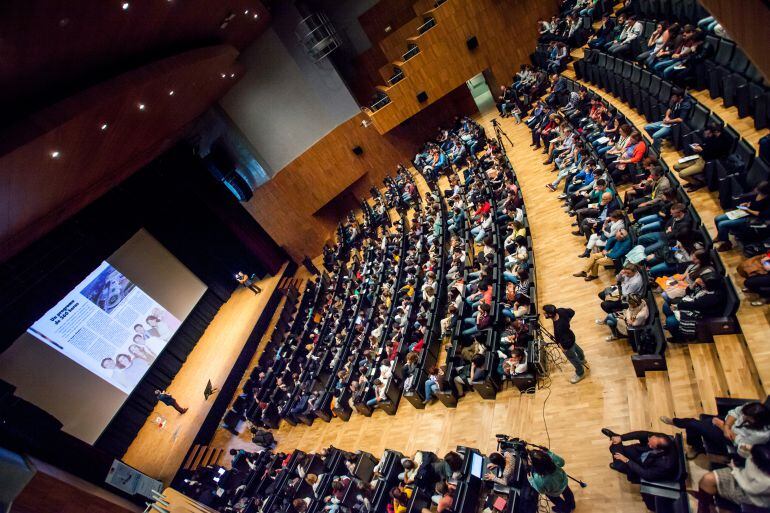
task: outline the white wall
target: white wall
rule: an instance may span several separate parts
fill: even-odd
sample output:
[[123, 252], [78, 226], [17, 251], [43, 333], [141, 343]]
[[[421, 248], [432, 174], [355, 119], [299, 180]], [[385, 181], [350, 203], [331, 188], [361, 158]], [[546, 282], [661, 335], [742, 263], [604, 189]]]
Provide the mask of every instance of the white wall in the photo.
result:
[[287, 2], [275, 10], [270, 29], [242, 53], [240, 60], [246, 67], [247, 72], [219, 103], [260, 155], [268, 173], [273, 175], [336, 127], [358, 113], [360, 109], [339, 75], [327, 59], [316, 65], [304, 52], [293, 33], [301, 15]]

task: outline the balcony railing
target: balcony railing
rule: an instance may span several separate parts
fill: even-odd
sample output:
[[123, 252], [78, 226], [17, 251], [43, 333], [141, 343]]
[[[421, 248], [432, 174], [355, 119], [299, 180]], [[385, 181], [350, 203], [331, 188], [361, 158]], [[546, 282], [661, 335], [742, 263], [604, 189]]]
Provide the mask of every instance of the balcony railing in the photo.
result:
[[373, 112], [375, 112], [380, 109], [386, 105], [391, 101], [389, 97], [385, 93], [381, 93], [381, 97], [368, 108]]
[[431, 17], [427, 17], [424, 23], [420, 26], [419, 26], [417, 30], [419, 35], [422, 35], [436, 25], [436, 21], [435, 18]]
[[402, 56], [404, 61], [407, 61], [418, 54], [419, 54], [420, 51], [418, 46], [414, 44], [411, 44], [407, 52]]
[[398, 68], [394, 68], [394, 73], [392, 77], [385, 82], [390, 86], [394, 86], [393, 85], [404, 79], [405, 76], [403, 71], [402, 70]]

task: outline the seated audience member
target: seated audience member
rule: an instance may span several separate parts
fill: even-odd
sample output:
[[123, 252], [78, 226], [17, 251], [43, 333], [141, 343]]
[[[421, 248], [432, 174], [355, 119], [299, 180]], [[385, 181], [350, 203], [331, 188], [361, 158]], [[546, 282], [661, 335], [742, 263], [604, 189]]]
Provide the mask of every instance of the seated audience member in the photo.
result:
[[608, 342], [629, 336], [631, 330], [644, 326], [649, 318], [649, 308], [646, 300], [642, 297], [636, 294], [632, 294], [627, 297], [626, 308], [618, 312], [609, 313], [604, 320], [604, 323], [611, 328], [611, 334], [605, 338]]
[[745, 458], [751, 446], [770, 442], [770, 409], [761, 403], [757, 402], [750, 402], [731, 409], [723, 420], [715, 416], [705, 415], [700, 418], [673, 418], [665, 416], [660, 417], [661, 422], [685, 430], [689, 448], [686, 456], [690, 459], [694, 459], [697, 455], [705, 452], [707, 446], [712, 453], [727, 455], [736, 452]]
[[604, 249], [599, 252], [591, 254], [583, 271], [573, 274], [576, 277], [584, 277], [585, 281], [590, 281], [598, 279], [598, 274], [599, 266], [613, 265], [617, 268], [631, 248], [631, 240], [626, 229], [620, 229], [615, 236], [610, 238], [607, 242]]
[[400, 485], [390, 490], [390, 496], [392, 500], [387, 506], [388, 513], [406, 513], [410, 498], [412, 497], [413, 489], [409, 487]]
[[[604, 427], [601, 432], [611, 440], [609, 449], [613, 458], [610, 468], [625, 475], [630, 482], [639, 483], [641, 479], [651, 481], [672, 480], [679, 469], [672, 438], [665, 434], [646, 431], [637, 431], [619, 435]], [[627, 446], [623, 443], [631, 441], [636, 442]]]
[[770, 219], [770, 182], [766, 181], [761, 181], [753, 191], [742, 196], [736, 209], [744, 213], [746, 215], [739, 216], [728, 214], [723, 214], [716, 217], [714, 221], [717, 229], [717, 238], [712, 242], [721, 243], [716, 250], [722, 252], [731, 250], [733, 246], [729, 238], [729, 234], [739, 234], [749, 226], [752, 222], [763, 222]]
[[694, 494], [699, 501], [698, 513], [711, 511], [715, 496], [728, 500], [740, 506], [751, 506], [765, 510], [770, 507], [770, 444], [765, 443], [752, 446], [749, 450], [745, 463], [742, 467], [736, 466], [729, 466], [709, 472], [702, 477], [698, 484], [699, 491]]
[[671, 341], [677, 342], [694, 337], [696, 332], [696, 324], [699, 320], [715, 316], [724, 310], [724, 286], [721, 277], [714, 277], [703, 281], [703, 286], [691, 293], [687, 293], [678, 303], [670, 305], [665, 302], [662, 309], [666, 317], [665, 327], [672, 335]]
[[488, 457], [489, 463], [487, 467], [487, 471], [484, 476], [484, 480], [500, 484], [506, 486], [510, 484], [515, 477], [514, 473], [516, 466], [516, 457], [513, 452], [507, 451], [503, 453], [497, 452], [491, 453]]
[[645, 289], [645, 283], [644, 278], [639, 270], [638, 266], [632, 263], [626, 263], [616, 277], [616, 284], [606, 289], [599, 293], [599, 298], [602, 300], [601, 307], [606, 313], [612, 313], [623, 309], [625, 301], [630, 294], [641, 295]]
[[644, 28], [642, 22], [637, 20], [635, 15], [631, 15], [626, 20], [625, 25], [618, 38], [607, 49], [608, 53], [615, 56], [625, 55], [630, 49], [633, 42], [642, 35]]
[[670, 136], [674, 126], [679, 124], [688, 118], [692, 107], [692, 102], [689, 98], [685, 96], [683, 91], [677, 88], [672, 90], [669, 102], [669, 106], [662, 121], [647, 124], [644, 128], [649, 133], [653, 140], [653, 147], [659, 151], [662, 141]]
[[424, 385], [424, 394], [425, 398], [422, 404], [427, 404], [437, 399], [435, 394], [440, 390], [439, 381], [441, 375], [440, 368], [434, 366], [429, 369], [427, 378]]
[[470, 367], [466, 364], [459, 369], [458, 375], [454, 377], [454, 383], [458, 397], [463, 397], [465, 394], [465, 387], [467, 386], [472, 388], [474, 382], [480, 382], [485, 380], [488, 372], [485, 365], [486, 359], [484, 354], [476, 354], [471, 361]]
[[647, 147], [646, 143], [639, 132], [634, 131], [629, 137], [628, 141], [621, 155], [615, 161], [608, 163], [608, 171], [616, 186], [629, 180], [634, 175], [636, 167], [643, 159], [647, 151]]
[[386, 391], [386, 386], [384, 382], [377, 378], [374, 382], [374, 397], [370, 399], [366, 402], [367, 406], [374, 407], [379, 405], [384, 402], [389, 401], [385, 393]]
[[750, 302], [752, 306], [762, 306], [766, 304], [767, 298], [770, 298], [770, 250], [767, 253], [754, 256], [740, 263], [737, 270], [740, 275], [745, 278], [744, 285], [742, 289], [743, 293], [751, 293], [756, 294], [760, 297]]
[[662, 230], [658, 232], [648, 232], [638, 237], [637, 243], [645, 247], [645, 254], [650, 255], [660, 248], [665, 247], [671, 247], [676, 240], [681, 240], [685, 234], [691, 234], [695, 232], [695, 228], [693, 220], [684, 204], [676, 203], [671, 206], [669, 219], [665, 224]]
[[730, 151], [731, 141], [728, 135], [724, 132], [720, 124], [711, 122], [704, 129], [702, 142], [689, 145], [696, 158], [675, 164], [673, 167], [680, 177], [687, 182], [686, 189], [690, 192], [700, 189], [704, 184], [700, 177], [707, 162], [722, 159], [727, 157]]
[[509, 379], [517, 375], [526, 373], [528, 370], [527, 357], [525, 351], [522, 349], [514, 347], [510, 352], [510, 356], [506, 357], [506, 353], [501, 350], [497, 352], [500, 357], [500, 363], [497, 370], [503, 379]]
[[601, 25], [589, 39], [588, 44], [589, 48], [597, 49], [603, 47], [609, 40], [612, 36], [612, 33], [615, 27], [615, 21], [610, 12], [605, 12], [602, 16], [602, 21]]

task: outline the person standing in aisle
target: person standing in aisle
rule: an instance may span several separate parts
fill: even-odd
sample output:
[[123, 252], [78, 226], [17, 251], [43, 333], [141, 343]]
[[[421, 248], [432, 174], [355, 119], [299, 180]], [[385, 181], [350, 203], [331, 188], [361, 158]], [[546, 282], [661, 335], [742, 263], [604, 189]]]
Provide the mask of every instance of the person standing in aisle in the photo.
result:
[[586, 359], [583, 351], [576, 342], [575, 335], [571, 329], [570, 322], [575, 314], [575, 310], [568, 308], [558, 308], [551, 304], [547, 304], [543, 308], [546, 318], [551, 319], [553, 323], [553, 333], [555, 340], [562, 349], [566, 357], [575, 369], [575, 374], [569, 379], [570, 383], [575, 384], [581, 381], [586, 376]]

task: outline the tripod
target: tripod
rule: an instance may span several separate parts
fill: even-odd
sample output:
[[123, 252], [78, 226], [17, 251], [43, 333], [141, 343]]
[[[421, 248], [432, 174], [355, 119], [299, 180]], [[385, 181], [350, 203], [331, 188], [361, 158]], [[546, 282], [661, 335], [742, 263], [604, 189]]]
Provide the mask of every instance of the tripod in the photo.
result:
[[504, 152], [503, 136], [513, 148], [514, 144], [507, 134], [503, 131], [497, 119], [493, 119], [492, 122], [495, 132], [495, 136], [497, 140], [499, 146]]

